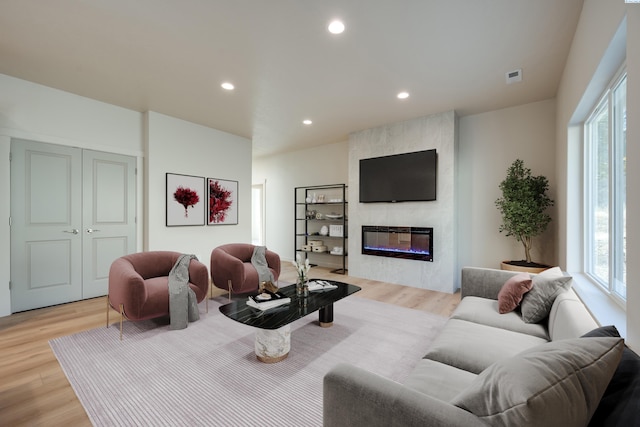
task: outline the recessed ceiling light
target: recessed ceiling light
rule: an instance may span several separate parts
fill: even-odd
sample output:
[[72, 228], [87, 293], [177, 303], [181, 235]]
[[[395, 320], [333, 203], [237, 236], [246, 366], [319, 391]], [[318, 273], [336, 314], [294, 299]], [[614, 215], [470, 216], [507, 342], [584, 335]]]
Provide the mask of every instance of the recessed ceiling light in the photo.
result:
[[333, 34], [340, 34], [345, 31], [345, 26], [342, 21], [337, 20], [333, 20], [328, 26], [328, 31]]
[[313, 123], [312, 120], [308, 119], [304, 119], [306, 120], [303, 120], [303, 124], [307, 125], [311, 125]]
[[397, 95], [397, 98], [401, 99], [405, 99], [409, 97], [409, 93], [405, 91], [401, 92], [400, 91]]
[[234, 89], [234, 85], [232, 83], [228, 82], [225, 82], [221, 84], [221, 87], [226, 90], [232, 90]]

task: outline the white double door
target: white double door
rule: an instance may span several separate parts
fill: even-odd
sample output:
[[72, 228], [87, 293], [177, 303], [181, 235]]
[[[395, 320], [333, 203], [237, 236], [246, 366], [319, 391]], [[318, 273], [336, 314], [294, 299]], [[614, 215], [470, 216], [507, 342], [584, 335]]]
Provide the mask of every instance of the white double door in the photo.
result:
[[11, 309], [15, 312], [105, 295], [108, 291], [108, 274], [111, 263], [118, 257], [135, 251], [136, 227], [135, 221], [136, 203], [135, 157], [126, 156], [23, 140], [13, 139], [11, 145]]

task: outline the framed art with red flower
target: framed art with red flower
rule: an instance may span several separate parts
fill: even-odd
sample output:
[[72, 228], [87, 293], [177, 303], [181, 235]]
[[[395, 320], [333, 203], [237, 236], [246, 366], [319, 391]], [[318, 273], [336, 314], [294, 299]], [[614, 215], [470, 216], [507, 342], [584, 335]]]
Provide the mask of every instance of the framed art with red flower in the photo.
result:
[[208, 201], [207, 216], [207, 225], [227, 225], [238, 224], [238, 181], [225, 180], [214, 178], [207, 178]]
[[205, 178], [195, 176], [167, 173], [166, 176], [166, 226], [180, 226], [205, 225], [205, 209], [206, 201]]

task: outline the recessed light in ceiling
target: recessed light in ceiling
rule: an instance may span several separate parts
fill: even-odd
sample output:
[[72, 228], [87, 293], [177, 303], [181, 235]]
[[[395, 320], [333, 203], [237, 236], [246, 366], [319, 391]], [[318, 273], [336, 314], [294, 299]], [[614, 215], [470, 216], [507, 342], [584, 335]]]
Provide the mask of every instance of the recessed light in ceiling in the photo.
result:
[[233, 90], [235, 88], [233, 84], [229, 82], [223, 82], [221, 85], [222, 88], [226, 90]]
[[405, 99], [409, 97], [409, 93], [405, 91], [404, 91], [397, 93], [397, 98], [401, 99]]
[[338, 20], [333, 20], [328, 26], [328, 31], [333, 34], [340, 34], [345, 31], [345, 27], [344, 23]]
[[303, 124], [306, 125], [311, 125], [313, 123], [312, 120], [308, 119], [304, 119], [306, 120], [303, 120]]

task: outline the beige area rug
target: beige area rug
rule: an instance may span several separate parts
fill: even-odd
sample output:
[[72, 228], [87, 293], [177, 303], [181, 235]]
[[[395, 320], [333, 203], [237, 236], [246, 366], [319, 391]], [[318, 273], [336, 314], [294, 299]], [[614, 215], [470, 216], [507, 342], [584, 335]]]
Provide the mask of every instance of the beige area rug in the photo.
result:
[[209, 313], [204, 312], [204, 303], [200, 303], [201, 319], [182, 330], [172, 331], [165, 325], [152, 322], [125, 322], [123, 342], [119, 341], [119, 331], [117, 324], [51, 340], [50, 345], [93, 424], [102, 426], [322, 426], [322, 383], [324, 374], [339, 362], [347, 362], [401, 382], [425, 353], [446, 319], [435, 315], [352, 296], [334, 304], [334, 325], [329, 328], [319, 328], [316, 312], [292, 324], [291, 350], [287, 359], [274, 365], [257, 362], [254, 352], [254, 329], [226, 318], [217, 310], [223, 298], [209, 302]]

